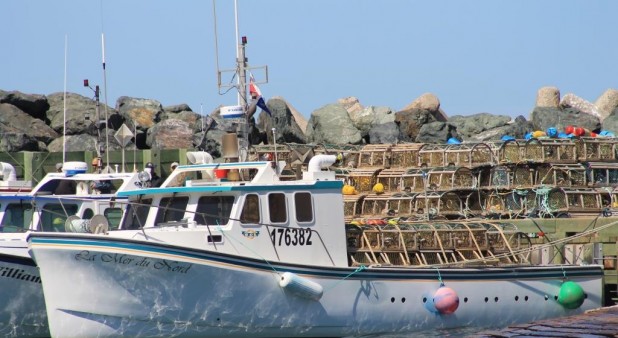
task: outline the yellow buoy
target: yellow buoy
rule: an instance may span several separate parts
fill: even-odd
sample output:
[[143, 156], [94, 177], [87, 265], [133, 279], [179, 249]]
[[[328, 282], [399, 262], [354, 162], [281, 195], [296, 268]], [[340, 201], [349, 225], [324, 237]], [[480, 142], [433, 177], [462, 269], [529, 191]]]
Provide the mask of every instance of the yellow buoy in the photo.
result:
[[358, 193], [354, 187], [355, 186], [347, 185], [347, 184], [343, 186], [342, 190], [342, 194], [347, 195], [353, 195]]
[[373, 186], [373, 190], [376, 194], [380, 194], [384, 193], [384, 187], [382, 183], [377, 183]]

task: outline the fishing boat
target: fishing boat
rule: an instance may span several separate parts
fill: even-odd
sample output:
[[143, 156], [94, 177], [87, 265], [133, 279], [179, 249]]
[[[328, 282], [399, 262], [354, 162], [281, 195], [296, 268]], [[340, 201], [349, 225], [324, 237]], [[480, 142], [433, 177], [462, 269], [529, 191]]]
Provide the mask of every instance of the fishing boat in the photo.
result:
[[[48, 173], [31, 191], [26, 193], [0, 194], [0, 289], [11, 291], [0, 294], [0, 333], [4, 336], [48, 336], [49, 332], [41, 282], [38, 269], [28, 252], [27, 237], [29, 232], [44, 231], [55, 232], [74, 231], [97, 232], [110, 230], [118, 227], [125, 205], [117, 203], [123, 199], [116, 196], [117, 191], [140, 188], [139, 174], [127, 173], [86, 173], [87, 166], [86, 162], [68, 162], [63, 165], [63, 172]], [[107, 182], [111, 190], [102, 192], [94, 190], [95, 182]]]
[[[214, 163], [179, 166], [160, 187], [118, 192], [118, 196], [128, 198], [128, 205], [118, 230], [105, 233], [75, 233], [31, 232], [28, 238], [30, 251], [40, 270], [51, 334], [58, 337], [177, 336], [200, 337], [335, 337], [417, 332], [445, 328], [468, 327], [488, 328], [580, 313], [601, 306], [603, 270], [599, 265], [531, 265], [528, 261], [524, 235], [506, 226], [464, 224], [447, 227], [433, 221], [424, 225], [392, 222], [355, 225], [345, 223], [342, 182], [329, 167], [338, 159], [333, 155], [317, 155], [310, 160], [308, 167], [298, 179], [283, 174], [284, 162], [267, 161]], [[473, 249], [464, 250], [464, 242]]]

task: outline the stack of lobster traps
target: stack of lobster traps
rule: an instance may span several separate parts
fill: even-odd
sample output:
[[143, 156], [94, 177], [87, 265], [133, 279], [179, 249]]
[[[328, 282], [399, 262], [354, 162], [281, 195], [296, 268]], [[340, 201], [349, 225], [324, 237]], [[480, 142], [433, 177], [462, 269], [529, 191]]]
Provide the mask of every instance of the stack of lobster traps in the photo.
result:
[[452, 144], [425, 144], [419, 143], [373, 144], [363, 146], [320, 144], [289, 144], [252, 146], [249, 158], [286, 160], [289, 165], [282, 178], [293, 177], [317, 154], [336, 154], [339, 161], [331, 168], [346, 185], [353, 187], [344, 196], [344, 211], [346, 221], [396, 218], [414, 220], [460, 220], [476, 218], [495, 219], [515, 219], [533, 217], [574, 217], [605, 213], [618, 213], [618, 194], [613, 191], [618, 185], [618, 143], [615, 138], [583, 137], [574, 139], [536, 138], [525, 140], [514, 140]]
[[531, 243], [527, 235], [519, 231], [514, 225], [507, 223], [493, 223], [478, 221], [391, 221], [383, 224], [350, 224], [346, 225], [348, 256], [351, 264], [356, 266], [367, 265], [420, 266], [443, 265], [487, 265], [529, 262], [529, 255]]

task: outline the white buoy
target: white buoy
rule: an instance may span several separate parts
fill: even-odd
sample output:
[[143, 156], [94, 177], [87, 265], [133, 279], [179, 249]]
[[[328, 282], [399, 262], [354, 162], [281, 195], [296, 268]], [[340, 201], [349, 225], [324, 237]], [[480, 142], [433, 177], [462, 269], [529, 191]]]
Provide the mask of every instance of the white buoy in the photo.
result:
[[283, 289], [290, 292], [297, 296], [313, 300], [318, 300], [322, 297], [323, 293], [323, 287], [317, 283], [301, 277], [295, 274], [288, 272], [284, 272], [281, 276], [279, 284]]

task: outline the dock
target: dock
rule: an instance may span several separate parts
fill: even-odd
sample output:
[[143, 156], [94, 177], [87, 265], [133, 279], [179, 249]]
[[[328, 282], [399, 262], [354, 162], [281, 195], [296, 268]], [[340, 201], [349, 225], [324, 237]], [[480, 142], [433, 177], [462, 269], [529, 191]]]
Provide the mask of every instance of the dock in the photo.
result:
[[584, 314], [552, 319], [542, 320], [530, 323], [513, 325], [503, 329], [481, 332], [467, 337], [480, 338], [525, 337], [584, 337], [588, 338], [605, 337], [618, 337], [618, 305], [586, 311]]

